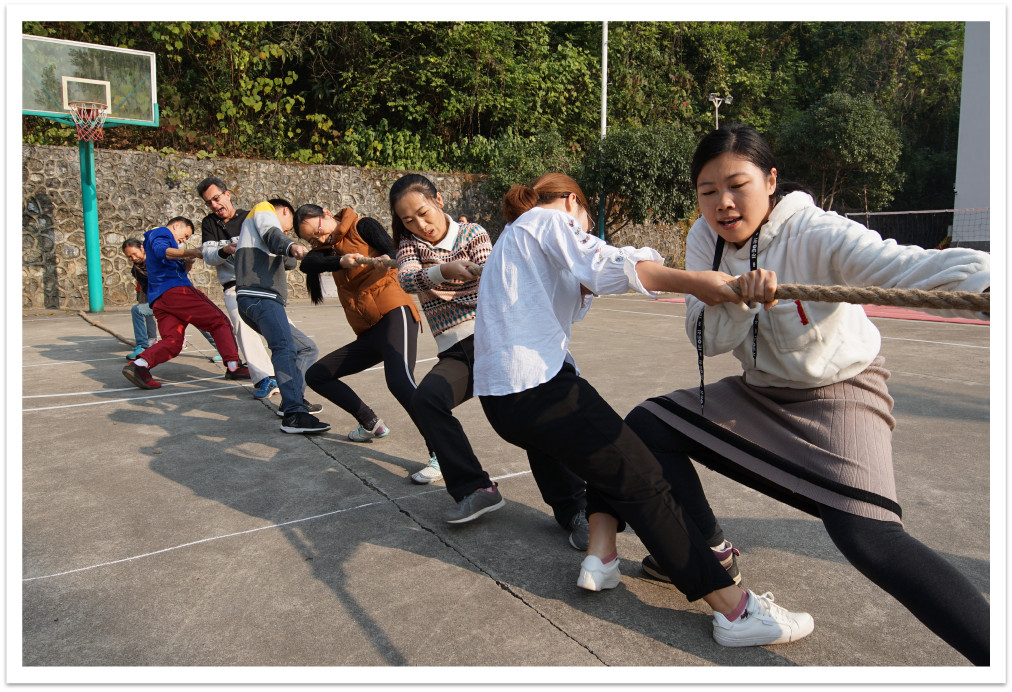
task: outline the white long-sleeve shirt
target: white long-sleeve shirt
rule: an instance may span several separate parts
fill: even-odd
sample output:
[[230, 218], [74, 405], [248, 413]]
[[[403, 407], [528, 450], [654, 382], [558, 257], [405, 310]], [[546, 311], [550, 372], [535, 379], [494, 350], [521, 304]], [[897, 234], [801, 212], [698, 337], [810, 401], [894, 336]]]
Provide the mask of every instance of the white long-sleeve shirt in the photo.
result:
[[[981, 292], [990, 285], [990, 258], [987, 253], [965, 248], [934, 250], [899, 245], [858, 223], [816, 207], [810, 195], [796, 191], [784, 197], [772, 211], [759, 236], [758, 267], [775, 271], [778, 283], [830, 285]], [[712, 355], [732, 351], [744, 367], [746, 381], [757, 386], [808, 388], [823, 386], [851, 378], [866, 368], [879, 352], [882, 338], [859, 304], [783, 301], [767, 312], [760, 305], [725, 303], [710, 307], [688, 294], [686, 331], [694, 344], [696, 319], [705, 308], [704, 355]], [[689, 231], [686, 247], [686, 270], [711, 270], [717, 235], [701, 217]], [[719, 269], [736, 276], [749, 271], [749, 242], [739, 248], [727, 243]], [[759, 317], [756, 364], [752, 356], [752, 320], [757, 313]], [[933, 311], [942, 314], [969, 315], [958, 311]]]
[[475, 325], [474, 394], [499, 396], [525, 391], [548, 381], [560, 371], [565, 360], [576, 365], [568, 351], [572, 324], [583, 319], [591, 305], [592, 295], [581, 295], [581, 285], [598, 295], [624, 293], [631, 289], [652, 296], [640, 283], [635, 268], [637, 263], [646, 260], [662, 262], [661, 254], [651, 248], [613, 247], [585, 231], [573, 216], [559, 210], [535, 207], [508, 224], [494, 244], [481, 276]]

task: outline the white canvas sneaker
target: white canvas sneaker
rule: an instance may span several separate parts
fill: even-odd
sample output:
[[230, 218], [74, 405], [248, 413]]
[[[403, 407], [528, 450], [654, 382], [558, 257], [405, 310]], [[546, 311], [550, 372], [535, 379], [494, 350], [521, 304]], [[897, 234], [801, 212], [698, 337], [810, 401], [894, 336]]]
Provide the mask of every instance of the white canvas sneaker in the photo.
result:
[[724, 615], [715, 611], [713, 619], [713, 637], [721, 645], [731, 647], [756, 646], [785, 643], [796, 641], [810, 634], [814, 629], [814, 621], [810, 614], [802, 612], [795, 613], [775, 604], [772, 593], [768, 592], [759, 597], [749, 590], [747, 607], [741, 617], [733, 622], [728, 621]]

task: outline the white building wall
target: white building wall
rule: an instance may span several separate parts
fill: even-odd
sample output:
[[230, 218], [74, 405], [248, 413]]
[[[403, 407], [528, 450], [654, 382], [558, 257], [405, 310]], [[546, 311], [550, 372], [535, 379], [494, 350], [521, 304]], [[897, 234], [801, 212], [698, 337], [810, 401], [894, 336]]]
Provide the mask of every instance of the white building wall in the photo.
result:
[[[990, 117], [990, 22], [966, 22], [965, 30], [954, 206], [956, 210], [965, 209], [981, 210], [990, 208]], [[955, 212], [952, 235], [952, 245], [988, 248], [990, 239], [989, 212]]]

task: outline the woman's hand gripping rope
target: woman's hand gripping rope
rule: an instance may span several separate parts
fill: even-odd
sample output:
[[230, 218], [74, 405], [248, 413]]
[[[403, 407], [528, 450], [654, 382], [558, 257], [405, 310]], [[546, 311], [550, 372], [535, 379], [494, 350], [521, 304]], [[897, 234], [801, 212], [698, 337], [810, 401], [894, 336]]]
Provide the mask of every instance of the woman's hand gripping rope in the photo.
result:
[[777, 285], [773, 278], [773, 292], [769, 293], [769, 284], [761, 282], [756, 276], [747, 280], [748, 276], [768, 270], [755, 270], [732, 281], [727, 284], [745, 300], [752, 302], [763, 302], [772, 307], [763, 297], [773, 300], [803, 300], [815, 302], [836, 302], [917, 308], [950, 309], [990, 313], [990, 293], [985, 293], [868, 287], [830, 286], [792, 284]]
[[[482, 271], [482, 265], [460, 261], [451, 262], [443, 264], [441, 270], [448, 279], [467, 280], [471, 278], [480, 276]], [[357, 255], [351, 258], [359, 265], [374, 266], [380, 265], [389, 268], [396, 268], [399, 264], [394, 260], [386, 257], [380, 258], [367, 257], [362, 255]], [[464, 279], [456, 269], [467, 272], [469, 276]], [[447, 275], [447, 266], [453, 266], [450, 270], [453, 274]]]

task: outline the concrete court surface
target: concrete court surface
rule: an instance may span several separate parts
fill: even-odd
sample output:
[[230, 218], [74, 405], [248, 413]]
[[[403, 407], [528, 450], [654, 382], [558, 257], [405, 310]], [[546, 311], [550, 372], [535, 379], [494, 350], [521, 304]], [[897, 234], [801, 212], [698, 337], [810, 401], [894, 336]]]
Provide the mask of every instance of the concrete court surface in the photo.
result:
[[[710, 611], [702, 601], [690, 603], [673, 587], [642, 578], [639, 562], [646, 552], [631, 531], [620, 535], [622, 584], [611, 592], [589, 593], [574, 586], [582, 555], [572, 548], [537, 493], [524, 453], [497, 438], [474, 399], [456, 410], [480, 459], [507, 499], [507, 507], [466, 525], [447, 526], [440, 517], [453, 503], [442, 484], [415, 486], [407, 478], [427, 457], [421, 437], [385, 387], [382, 369], [370, 370], [346, 379], [393, 429], [389, 437], [360, 445], [345, 439], [354, 419], [327, 401], [320, 417], [334, 428], [320, 437], [281, 434], [274, 406], [252, 398], [252, 385], [222, 380], [223, 366], [208, 361], [208, 343], [191, 327], [185, 352], [153, 372], [165, 385], [158, 391], [139, 391], [120, 374], [128, 347], [71, 313], [39, 311], [22, 318], [22, 422], [20, 487], [22, 532], [9, 538], [10, 618], [18, 616], [16, 580], [20, 576], [21, 650], [8, 646], [8, 682], [58, 681], [74, 666], [73, 682], [209, 680], [206, 666], [233, 666], [230, 682], [292, 681], [307, 671], [317, 681], [349, 681], [341, 671], [280, 666], [442, 667], [495, 665], [494, 680], [629, 682], [729, 681], [714, 666], [764, 667], [749, 680], [841, 680], [842, 673], [807, 671], [811, 667], [845, 667], [865, 681], [1001, 681], [1004, 675], [1002, 627], [991, 669], [975, 669], [845, 561], [815, 519], [701, 468], [701, 478], [726, 534], [738, 548], [746, 587], [775, 593], [778, 604], [813, 613], [814, 634], [794, 645], [725, 649], [711, 638]], [[991, 599], [989, 326], [877, 319], [896, 405], [895, 472], [906, 528], [957, 566]], [[598, 298], [585, 321], [574, 326], [572, 351], [585, 376], [622, 415], [648, 396], [699, 384], [696, 356], [684, 332], [684, 305], [631, 295]], [[354, 338], [336, 299], [319, 306], [291, 304], [290, 316], [324, 354]], [[730, 354], [706, 359], [707, 382], [741, 371]], [[466, 672], [437, 668], [410, 673], [409, 681], [473, 680]], [[92, 316], [123, 335], [132, 335], [128, 310], [116, 309]], [[434, 363], [435, 347], [427, 328], [419, 337], [418, 381]], [[395, 668], [364, 672], [363, 682], [390, 680]], [[541, 667], [581, 667], [561, 676]], [[604, 667], [650, 667], [604, 672]]]

